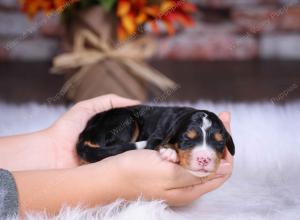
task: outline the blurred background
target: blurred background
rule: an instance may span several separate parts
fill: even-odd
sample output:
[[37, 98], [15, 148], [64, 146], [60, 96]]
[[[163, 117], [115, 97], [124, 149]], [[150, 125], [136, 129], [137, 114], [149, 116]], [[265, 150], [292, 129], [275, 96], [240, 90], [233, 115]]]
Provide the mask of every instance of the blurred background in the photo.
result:
[[[184, 30], [171, 37], [167, 36], [155, 37], [158, 46], [153, 56], [146, 61], [152, 66], [177, 83], [180, 87], [164, 97], [166, 101], [191, 101], [202, 100], [244, 102], [266, 101], [281, 104], [300, 98], [300, 8], [299, 1], [277, 0], [192, 0], [198, 11], [192, 16], [196, 22], [195, 26]], [[15, 103], [22, 103], [32, 101], [43, 103], [60, 104], [68, 100], [60, 91], [66, 80], [66, 76], [50, 74], [53, 57], [62, 52], [64, 47], [62, 41], [65, 31], [58, 15], [48, 16], [46, 20], [43, 16], [38, 16], [31, 20], [21, 11], [17, 0], [0, 0], [0, 100]], [[145, 100], [154, 100], [158, 93], [146, 83], [144, 88], [146, 95]]]

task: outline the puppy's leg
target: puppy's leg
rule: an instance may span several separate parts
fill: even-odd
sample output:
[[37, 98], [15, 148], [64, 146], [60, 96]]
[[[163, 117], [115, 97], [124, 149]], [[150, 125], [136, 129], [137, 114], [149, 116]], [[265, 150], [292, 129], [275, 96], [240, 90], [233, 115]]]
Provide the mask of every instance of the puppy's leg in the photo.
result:
[[179, 159], [177, 153], [174, 149], [170, 148], [167, 148], [163, 147], [159, 149], [159, 152], [162, 158], [165, 160], [175, 163], [179, 162]]
[[139, 130], [137, 122], [135, 120], [131, 115], [131, 111], [125, 108], [118, 109], [114, 109], [110, 111], [97, 114], [91, 119], [89, 121], [85, 129], [80, 135], [79, 140], [76, 147], [77, 153], [80, 157], [82, 159], [87, 162], [96, 162], [108, 157], [116, 155], [127, 151], [136, 149], [134, 142], [138, 139], [139, 135]]
[[163, 144], [168, 142], [164, 139], [166, 139], [166, 135], [164, 131], [160, 128], [157, 128], [155, 132], [149, 137], [147, 141], [147, 145], [146, 149], [147, 149], [159, 150], [160, 146], [161, 148]]
[[150, 137], [147, 141], [147, 144], [146, 149], [158, 150], [159, 146], [161, 146], [161, 145], [163, 141], [161, 138], [154, 137]]

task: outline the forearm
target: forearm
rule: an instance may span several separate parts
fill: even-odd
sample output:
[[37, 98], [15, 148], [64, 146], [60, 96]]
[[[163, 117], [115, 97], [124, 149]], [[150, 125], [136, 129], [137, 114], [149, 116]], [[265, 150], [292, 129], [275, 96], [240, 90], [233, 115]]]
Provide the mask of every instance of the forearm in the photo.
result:
[[12, 171], [22, 170], [41, 169], [48, 169], [53, 166], [54, 157], [55, 152], [53, 147], [53, 151], [50, 151], [52, 142], [47, 136], [45, 131], [40, 131], [34, 133], [0, 138], [0, 167]]
[[96, 165], [87, 165], [73, 169], [61, 170], [37, 171], [28, 171], [14, 172], [13, 174], [15, 178], [19, 195], [19, 199], [20, 213], [23, 214], [28, 211], [47, 211], [47, 213], [54, 214], [58, 212], [63, 205], [74, 206], [80, 204], [91, 207], [100, 204], [106, 204], [112, 202], [117, 198], [119, 193], [113, 184], [120, 182], [114, 176], [114, 172], [104, 164], [98, 164]]

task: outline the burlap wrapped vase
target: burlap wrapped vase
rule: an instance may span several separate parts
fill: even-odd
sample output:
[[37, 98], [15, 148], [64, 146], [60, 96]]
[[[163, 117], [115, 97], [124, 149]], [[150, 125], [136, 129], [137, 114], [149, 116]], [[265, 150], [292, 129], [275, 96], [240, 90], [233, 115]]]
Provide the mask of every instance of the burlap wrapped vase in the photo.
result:
[[93, 7], [73, 14], [66, 26], [66, 35], [64, 41], [64, 53], [54, 58], [52, 72], [58, 74], [65, 74], [67, 78], [65, 85], [62, 89], [66, 95], [66, 98], [76, 102], [108, 93], [114, 93], [126, 97], [140, 100], [142, 101], [147, 99], [147, 91], [146, 87], [147, 83], [152, 84], [162, 90], [168, 89], [177, 85], [162, 74], [145, 63], [146, 59], [152, 56], [155, 50], [155, 41], [149, 37], [136, 35], [130, 40], [121, 43], [116, 40], [116, 21], [114, 16], [110, 13], [105, 11], [100, 7]]

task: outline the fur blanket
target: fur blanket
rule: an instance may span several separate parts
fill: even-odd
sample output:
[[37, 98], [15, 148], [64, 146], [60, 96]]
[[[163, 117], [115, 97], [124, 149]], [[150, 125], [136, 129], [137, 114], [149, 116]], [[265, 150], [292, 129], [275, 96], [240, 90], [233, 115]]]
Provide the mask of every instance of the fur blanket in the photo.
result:
[[[299, 219], [300, 213], [300, 133], [300, 101], [281, 106], [270, 103], [246, 104], [236, 104], [199, 102], [194, 104], [180, 103], [202, 109], [206, 109], [216, 112], [224, 110], [232, 111], [232, 132], [236, 147], [235, 165], [232, 177], [220, 188], [204, 196], [194, 203], [186, 207], [173, 209], [167, 208], [165, 204], [159, 201], [146, 202], [141, 200], [128, 204], [121, 201], [102, 207], [98, 207], [93, 209], [75, 208], [64, 207], [60, 214], [52, 219], [80, 219], [129, 220], [140, 219], [147, 220], [168, 219], [177, 220], [182, 219], [231, 220], [260, 220]], [[49, 126], [56, 118], [66, 110], [64, 106], [56, 107], [33, 104], [29, 104], [18, 106], [0, 103], [0, 136], [33, 131]], [[47, 219], [45, 214], [32, 214], [27, 216], [27, 219]]]

